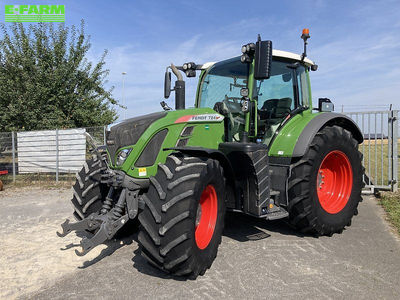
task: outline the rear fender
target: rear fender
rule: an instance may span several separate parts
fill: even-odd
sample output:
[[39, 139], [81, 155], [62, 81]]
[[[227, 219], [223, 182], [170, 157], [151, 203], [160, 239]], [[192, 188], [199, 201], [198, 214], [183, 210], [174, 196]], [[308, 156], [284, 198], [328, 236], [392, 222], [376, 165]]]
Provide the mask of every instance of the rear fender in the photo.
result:
[[318, 132], [327, 126], [331, 126], [336, 125], [342, 127], [347, 130], [351, 132], [353, 136], [359, 144], [363, 142], [363, 136], [361, 131], [356, 123], [352, 119], [345, 115], [337, 113], [322, 113], [313, 118], [305, 127], [301, 133], [294, 147], [292, 157], [300, 157], [304, 156], [308, 149], [313, 139]]

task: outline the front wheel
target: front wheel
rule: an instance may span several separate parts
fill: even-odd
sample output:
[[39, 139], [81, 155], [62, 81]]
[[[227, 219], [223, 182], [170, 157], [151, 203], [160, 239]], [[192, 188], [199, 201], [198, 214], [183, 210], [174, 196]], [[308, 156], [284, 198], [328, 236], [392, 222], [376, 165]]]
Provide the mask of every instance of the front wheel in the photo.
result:
[[151, 183], [148, 192], [142, 196], [146, 206], [139, 216], [141, 226], [138, 238], [141, 249], [141, 254], [153, 265], [173, 275], [185, 275], [194, 278], [205, 273], [215, 259], [221, 239], [224, 222], [225, 204], [225, 190], [223, 170], [218, 161], [208, 158], [183, 156], [176, 153], [168, 157], [165, 164], [159, 164], [157, 175], [149, 179]]
[[293, 165], [289, 182], [289, 219], [294, 226], [302, 231], [318, 235], [329, 235], [342, 232], [345, 226], [350, 225], [353, 215], [357, 214], [357, 207], [361, 199], [361, 191], [363, 184], [362, 177], [363, 173], [362, 160], [362, 155], [358, 150], [358, 144], [350, 132], [340, 126], [328, 126], [317, 133], [304, 157]]

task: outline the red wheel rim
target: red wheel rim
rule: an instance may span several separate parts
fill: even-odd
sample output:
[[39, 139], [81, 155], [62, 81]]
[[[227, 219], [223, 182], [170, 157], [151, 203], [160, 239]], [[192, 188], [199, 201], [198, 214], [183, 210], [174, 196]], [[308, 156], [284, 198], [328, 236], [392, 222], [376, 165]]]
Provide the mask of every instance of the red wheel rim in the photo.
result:
[[217, 218], [218, 204], [217, 195], [214, 186], [208, 184], [203, 191], [200, 198], [200, 202], [198, 206], [196, 219], [195, 236], [196, 243], [199, 249], [205, 249], [211, 241], [214, 231], [216, 223]]
[[349, 159], [342, 151], [334, 150], [326, 155], [319, 168], [317, 176], [317, 191], [319, 202], [324, 210], [331, 214], [335, 214], [341, 211], [346, 206], [351, 194], [353, 183], [353, 174], [351, 165]]

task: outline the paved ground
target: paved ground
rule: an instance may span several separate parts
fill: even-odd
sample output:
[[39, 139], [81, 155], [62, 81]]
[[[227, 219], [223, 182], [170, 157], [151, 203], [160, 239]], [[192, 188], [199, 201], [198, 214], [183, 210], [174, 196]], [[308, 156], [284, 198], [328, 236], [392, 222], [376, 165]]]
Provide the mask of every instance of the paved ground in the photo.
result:
[[70, 196], [70, 191], [42, 191], [30, 188], [30, 190], [0, 193], [0, 232], [1, 236], [0, 249], [0, 298], [32, 298], [36, 299], [93, 298], [252, 298], [355, 298], [374, 299], [379, 298], [400, 299], [400, 243], [383, 220], [382, 211], [373, 197], [366, 197], [360, 208], [360, 214], [354, 218], [352, 226], [341, 234], [330, 237], [316, 238], [298, 235], [282, 222], [269, 223], [237, 215], [228, 220], [226, 231], [217, 258], [212, 267], [206, 274], [195, 281], [178, 279], [163, 274], [146, 263], [137, 253], [136, 235], [126, 239], [122, 243], [115, 241], [94, 250], [88, 257], [80, 258], [73, 254], [73, 246], [79, 239], [75, 235], [62, 240], [55, 235], [56, 228], [71, 211], [66, 201]]

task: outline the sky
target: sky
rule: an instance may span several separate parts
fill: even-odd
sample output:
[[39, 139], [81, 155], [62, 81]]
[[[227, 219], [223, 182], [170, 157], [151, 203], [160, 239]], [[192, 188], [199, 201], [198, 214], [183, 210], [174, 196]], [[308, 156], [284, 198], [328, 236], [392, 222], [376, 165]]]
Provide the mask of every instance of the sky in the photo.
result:
[[[177, 65], [190, 61], [201, 63], [221, 60], [240, 55], [241, 45], [255, 41], [259, 33], [263, 39], [273, 40], [273, 48], [302, 54], [301, 30], [309, 27], [311, 36], [308, 48], [308, 57], [319, 65], [318, 71], [310, 73], [314, 106], [320, 97], [328, 97], [334, 102], [336, 111], [355, 111], [388, 109], [391, 103], [395, 109], [400, 109], [400, 1], [313, 1], [309, 0], [297, 1], [205, 1], [153, 1], [88, 1], [65, 0], [61, 1], [0, 1], [2, 8], [6, 4], [66, 4], [66, 25], [79, 25], [81, 18], [85, 20], [86, 31], [91, 37], [92, 47], [88, 55], [89, 60], [98, 61], [104, 50], [108, 50], [106, 66], [110, 71], [106, 87], [114, 86], [113, 96], [122, 103], [123, 93], [126, 102], [127, 110], [118, 109], [121, 118], [132, 117], [161, 110], [159, 102], [163, 100], [163, 84], [165, 68], [172, 62]], [[194, 104], [197, 77], [186, 79], [186, 106], [191, 108]], [[126, 72], [124, 94], [122, 87], [122, 72]], [[174, 108], [173, 92], [171, 98], [165, 101]], [[0, 13], [0, 22], [4, 22], [4, 14]]]

